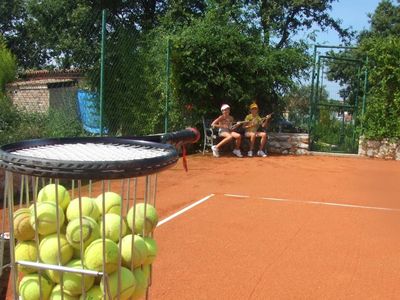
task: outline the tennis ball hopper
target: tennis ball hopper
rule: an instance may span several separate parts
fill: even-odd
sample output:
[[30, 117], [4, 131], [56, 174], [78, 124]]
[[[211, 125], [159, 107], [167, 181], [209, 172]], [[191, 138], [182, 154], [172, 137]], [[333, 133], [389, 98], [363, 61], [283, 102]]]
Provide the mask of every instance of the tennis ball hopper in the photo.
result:
[[[158, 220], [156, 201], [157, 174], [175, 165], [179, 158], [176, 147], [197, 141], [200, 135], [196, 129], [188, 129], [176, 132], [146, 136], [68, 138], [31, 140], [5, 145], [0, 148], [0, 168], [5, 170], [2, 217], [0, 233], [9, 232], [10, 263], [0, 265], [2, 270], [10, 269], [11, 294], [14, 299], [48, 299], [53, 296], [59, 299], [85, 299], [90, 295], [98, 295], [106, 299], [136, 299], [148, 297], [152, 279], [151, 270], [155, 258], [156, 240], [154, 233]], [[16, 250], [19, 244], [28, 244], [31, 254]], [[30, 227], [31, 234], [15, 234], [17, 229]], [[14, 212], [24, 208], [24, 217]]]

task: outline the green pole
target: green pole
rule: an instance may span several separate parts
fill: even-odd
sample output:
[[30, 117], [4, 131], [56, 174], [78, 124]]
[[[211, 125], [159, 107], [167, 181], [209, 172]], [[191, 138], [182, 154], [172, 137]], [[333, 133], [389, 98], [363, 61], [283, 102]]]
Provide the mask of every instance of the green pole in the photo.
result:
[[367, 55], [365, 63], [364, 80], [363, 94], [362, 111], [362, 115], [364, 116], [366, 108], [367, 91], [368, 89], [368, 57]]
[[365, 115], [366, 109], [366, 104], [368, 85], [368, 56], [367, 56], [365, 61], [364, 72], [364, 80], [363, 93], [362, 104], [362, 108], [361, 112], [362, 116], [360, 127], [361, 131], [361, 136], [363, 133], [363, 120]]
[[100, 135], [103, 136], [104, 128], [103, 122], [104, 98], [104, 73], [105, 53], [105, 49], [106, 27], [106, 9], [102, 9], [102, 21], [101, 42], [101, 48], [100, 69], [100, 89], [99, 93], [100, 101]]
[[170, 92], [170, 55], [171, 41], [169, 38], [167, 44], [166, 63], [166, 80], [165, 95], [166, 93], [165, 102], [165, 115], [164, 132], [167, 133], [168, 131], [168, 122], [169, 112]]
[[315, 75], [316, 61], [317, 49], [316, 45], [314, 45], [313, 62], [311, 85], [310, 102], [309, 105], [310, 105], [309, 110], [309, 115], [308, 126], [310, 138], [311, 138], [312, 126], [312, 120], [314, 112], [313, 106], [314, 104], [314, 85]]

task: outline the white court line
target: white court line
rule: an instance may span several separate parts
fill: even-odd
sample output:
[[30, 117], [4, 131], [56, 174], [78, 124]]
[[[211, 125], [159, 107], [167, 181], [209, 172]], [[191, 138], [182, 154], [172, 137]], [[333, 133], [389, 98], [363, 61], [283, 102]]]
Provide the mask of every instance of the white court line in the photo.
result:
[[208, 200], [214, 196], [215, 196], [215, 194], [211, 194], [195, 202], [179, 211], [162, 220], [159, 223], [158, 221], [157, 227], [158, 227], [171, 220], [182, 214], [187, 211], [200, 204]]
[[[400, 212], [400, 209], [392, 208], [381, 207], [367, 206], [348, 204], [337, 203], [331, 202], [313, 201], [286, 199], [282, 198], [264, 197], [256, 197], [254, 198], [265, 200], [283, 202], [289, 202], [307, 204], [323, 205], [328, 206], [346, 207], [351, 208], [356, 208], [365, 209], [376, 210], [387, 211], [396, 212]], [[246, 198], [250, 198], [250, 196], [245, 195], [225, 194], [223, 195], [229, 197]]]
[[225, 194], [223, 195], [229, 197], [244, 198], [248, 198], [251, 196], [245, 195], [230, 194]]

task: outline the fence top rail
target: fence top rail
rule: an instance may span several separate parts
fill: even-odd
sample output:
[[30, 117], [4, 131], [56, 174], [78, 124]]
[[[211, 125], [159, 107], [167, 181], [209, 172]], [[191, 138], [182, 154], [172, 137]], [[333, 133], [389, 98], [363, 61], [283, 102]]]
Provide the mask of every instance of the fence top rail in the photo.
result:
[[363, 64], [363, 61], [358, 59], [347, 58], [331, 56], [326, 55], [322, 55], [318, 57], [324, 59], [341, 60], [351, 62]]

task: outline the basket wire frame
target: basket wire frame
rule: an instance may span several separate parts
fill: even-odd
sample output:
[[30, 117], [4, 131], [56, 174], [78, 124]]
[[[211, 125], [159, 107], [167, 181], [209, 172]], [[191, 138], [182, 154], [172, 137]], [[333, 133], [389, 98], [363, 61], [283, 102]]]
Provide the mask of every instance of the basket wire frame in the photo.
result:
[[[120, 216], [127, 216], [129, 209], [133, 208], [132, 223], [135, 224], [136, 212], [136, 204], [144, 202], [144, 216], [147, 216], [147, 203], [156, 207], [157, 173], [143, 177], [138, 177], [110, 180], [61, 180], [57, 178], [45, 178], [27, 175], [20, 175], [19, 190], [15, 191], [13, 182], [17, 180], [16, 174], [6, 170], [5, 175], [4, 200], [0, 233], [5, 233], [7, 219], [6, 214], [8, 210], [8, 222], [10, 238], [10, 263], [3, 266], [2, 260], [0, 265], [1, 269], [11, 267], [11, 278], [12, 294], [15, 299], [19, 299], [18, 285], [18, 266], [29, 267], [37, 270], [39, 281], [40, 299], [44, 299], [42, 277], [49, 271], [58, 272], [60, 280], [61, 299], [64, 299], [64, 272], [81, 274], [82, 297], [86, 297], [85, 282], [85, 276], [99, 277], [103, 276], [104, 294], [105, 299], [112, 299], [105, 263], [101, 272], [84, 268], [85, 260], [83, 234], [80, 235], [80, 246], [81, 268], [71, 268], [62, 264], [61, 242], [60, 237], [63, 235], [60, 212], [56, 209], [57, 261], [55, 265], [40, 262], [40, 237], [38, 229], [39, 224], [38, 219], [37, 196], [40, 189], [49, 184], [54, 184], [55, 190], [55, 204], [60, 207], [60, 200], [57, 191], [59, 186], [67, 183], [70, 188], [68, 190], [72, 200], [78, 197], [79, 207], [79, 230], [82, 234], [83, 223], [83, 197], [93, 197], [96, 189], [102, 196], [102, 210], [106, 212], [105, 199], [105, 192], [113, 191], [121, 196], [122, 200], [120, 208]], [[18, 209], [14, 206], [30, 208], [35, 220], [34, 230], [35, 234], [34, 241], [38, 256], [36, 261], [16, 261], [15, 253], [16, 243], [15, 230], [13, 222], [13, 214]], [[101, 230], [103, 251], [102, 256], [104, 263], [106, 260], [106, 243], [106, 220], [104, 212], [101, 216], [102, 223]], [[122, 290], [121, 281], [122, 247], [119, 247], [118, 260], [118, 269], [117, 300]], [[152, 263], [149, 267], [149, 272], [145, 297], [149, 299], [149, 292], [152, 282]], [[128, 234], [132, 234], [131, 251], [134, 256], [134, 237], [136, 233], [134, 225], [131, 232], [127, 226]], [[124, 218], [120, 217], [119, 243], [122, 239]], [[134, 272], [135, 257], [131, 261], [130, 270]], [[144, 222], [143, 231], [139, 233], [144, 237], [146, 232], [146, 222]], [[15, 204], [15, 192], [18, 192], [18, 200]], [[154, 238], [152, 233], [146, 236]], [[139, 267], [144, 271], [143, 265]], [[65, 215], [65, 223], [68, 220]]]

